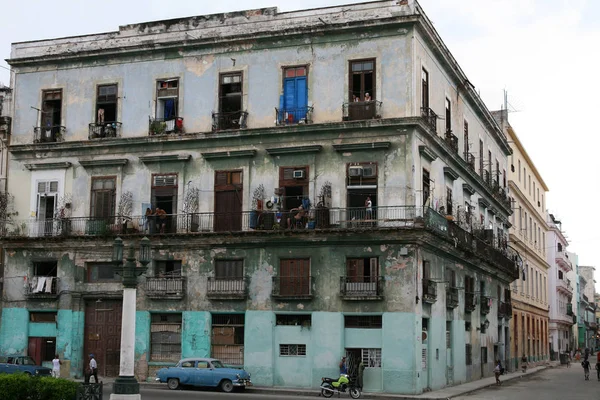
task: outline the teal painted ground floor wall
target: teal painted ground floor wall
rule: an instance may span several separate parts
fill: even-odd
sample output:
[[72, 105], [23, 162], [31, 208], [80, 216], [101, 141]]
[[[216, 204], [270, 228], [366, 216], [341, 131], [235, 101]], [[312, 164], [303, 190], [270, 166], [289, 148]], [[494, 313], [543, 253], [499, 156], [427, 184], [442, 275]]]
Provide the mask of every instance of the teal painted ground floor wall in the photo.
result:
[[[390, 312], [381, 314], [381, 328], [345, 328], [344, 314], [337, 312], [311, 312], [311, 325], [277, 325], [275, 311], [245, 311], [243, 343], [244, 368], [250, 372], [255, 386], [314, 388], [320, 385], [322, 377], [334, 377], [339, 375], [339, 363], [342, 356], [355, 354], [354, 362], [365, 362], [364, 391], [412, 394], [466, 382], [480, 377], [467, 372], [465, 353], [465, 320], [428, 317], [427, 336], [423, 335], [422, 316], [414, 313]], [[21, 308], [4, 308], [0, 333], [0, 351], [4, 354], [27, 354], [28, 337], [40, 336], [55, 337], [59, 356], [68, 364], [68, 375], [80, 378], [84, 365], [84, 313], [67, 310], [58, 310], [56, 323], [35, 323], [29, 321], [29, 310]], [[211, 313], [206, 311], [186, 311], [181, 313], [181, 357], [211, 357]], [[152, 311], [136, 311], [136, 375], [142, 380], [152, 379], [157, 369], [174, 363], [158, 362], [151, 359], [152, 334], [151, 327]], [[494, 363], [490, 359], [484, 369], [475, 364], [470, 366], [471, 370], [487, 370]], [[283, 353], [292, 346], [294, 354]]]

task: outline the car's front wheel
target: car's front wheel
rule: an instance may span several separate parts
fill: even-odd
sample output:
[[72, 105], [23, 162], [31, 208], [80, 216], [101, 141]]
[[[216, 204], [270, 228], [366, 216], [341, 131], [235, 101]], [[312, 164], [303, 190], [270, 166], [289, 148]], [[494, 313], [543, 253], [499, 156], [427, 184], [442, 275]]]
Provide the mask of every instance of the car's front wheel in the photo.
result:
[[179, 382], [180, 381], [176, 378], [169, 378], [167, 381], [167, 385], [169, 389], [174, 390], [178, 389], [180, 385]]
[[221, 390], [226, 393], [228, 393], [232, 392], [234, 388], [233, 384], [231, 380], [223, 380], [220, 385]]

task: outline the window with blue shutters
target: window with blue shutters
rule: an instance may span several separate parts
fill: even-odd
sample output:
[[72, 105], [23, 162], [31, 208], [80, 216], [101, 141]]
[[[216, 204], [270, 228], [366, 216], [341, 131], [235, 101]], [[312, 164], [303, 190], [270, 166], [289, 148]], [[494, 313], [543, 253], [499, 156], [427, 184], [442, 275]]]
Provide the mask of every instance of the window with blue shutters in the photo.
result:
[[306, 119], [308, 110], [307, 75], [307, 69], [304, 65], [303, 67], [293, 67], [284, 69], [283, 94], [280, 99], [279, 116], [278, 114], [279, 123], [297, 123]]

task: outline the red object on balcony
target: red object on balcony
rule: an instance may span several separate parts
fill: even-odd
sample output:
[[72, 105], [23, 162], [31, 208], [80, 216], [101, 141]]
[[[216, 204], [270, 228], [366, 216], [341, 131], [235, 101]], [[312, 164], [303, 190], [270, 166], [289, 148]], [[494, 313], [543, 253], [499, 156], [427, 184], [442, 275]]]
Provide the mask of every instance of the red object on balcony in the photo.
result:
[[176, 127], [179, 131], [180, 130], [183, 128], [183, 119], [181, 118], [177, 118], [176, 121]]

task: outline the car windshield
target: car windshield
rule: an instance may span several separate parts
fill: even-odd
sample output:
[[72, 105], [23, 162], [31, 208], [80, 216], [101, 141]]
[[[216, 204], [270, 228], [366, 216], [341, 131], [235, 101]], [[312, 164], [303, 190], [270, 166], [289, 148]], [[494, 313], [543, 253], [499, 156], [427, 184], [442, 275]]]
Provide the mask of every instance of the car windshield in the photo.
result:
[[19, 364], [24, 365], [36, 365], [35, 361], [30, 357], [24, 357], [19, 360]]
[[213, 367], [216, 368], [225, 368], [225, 367], [222, 363], [221, 361], [217, 360], [213, 360], [212, 363]]

